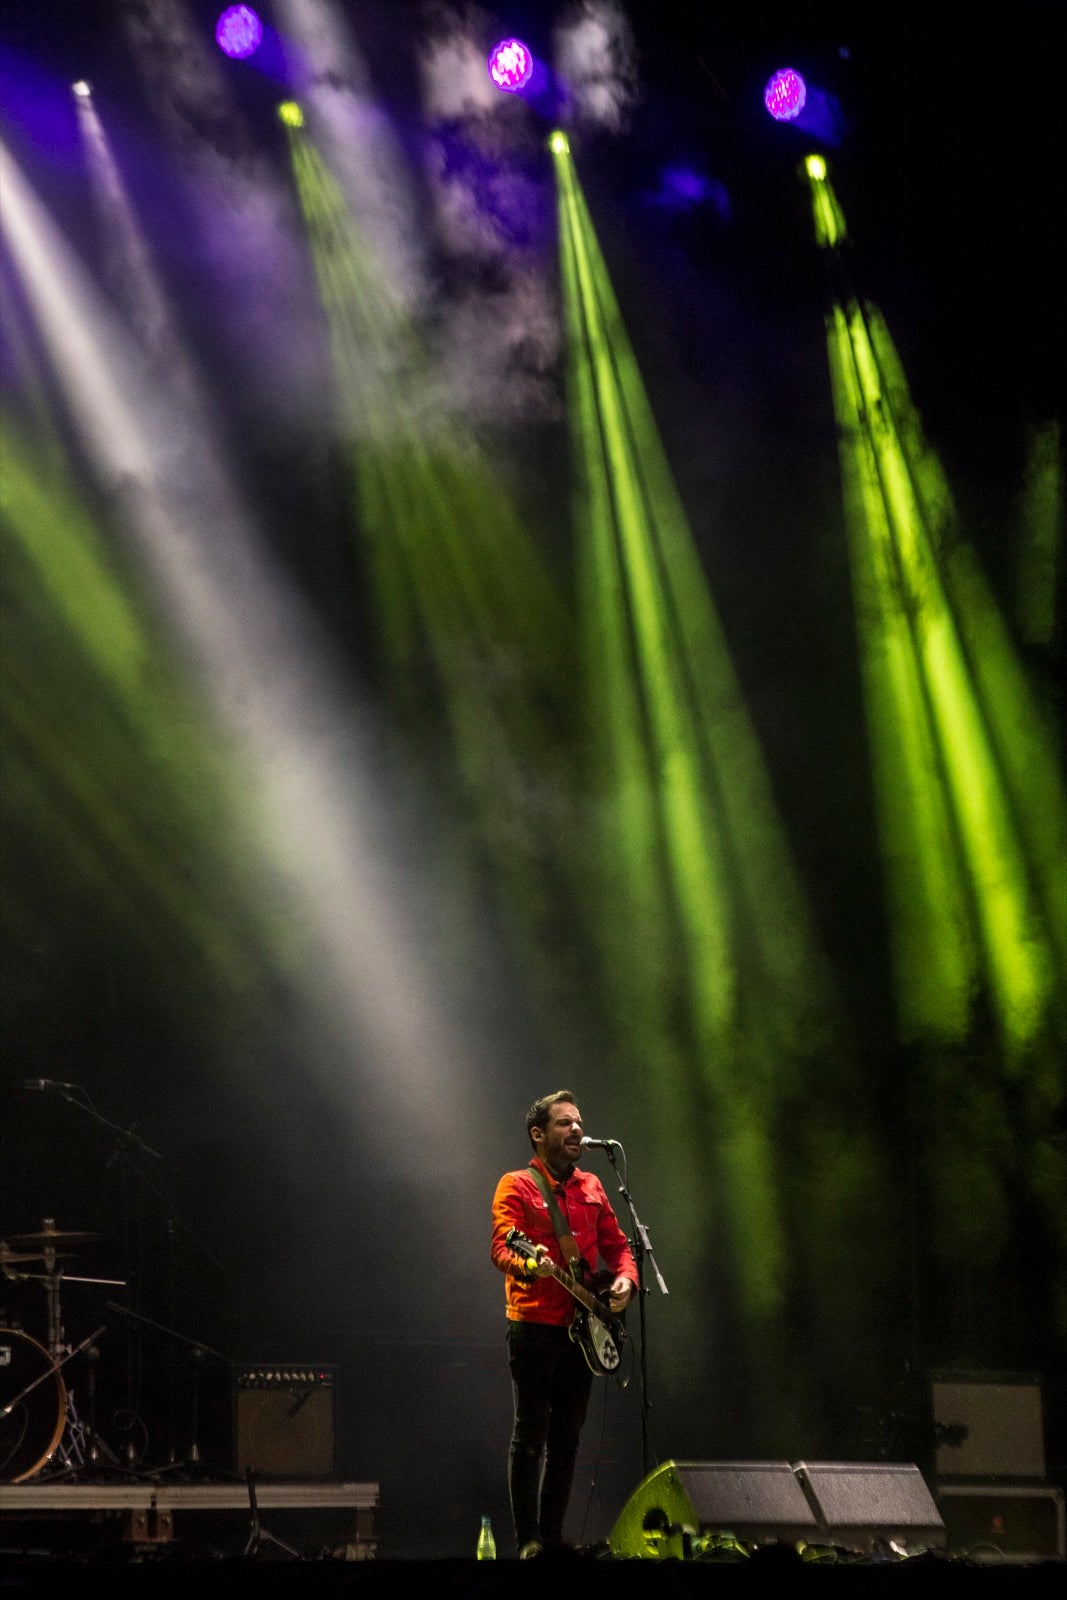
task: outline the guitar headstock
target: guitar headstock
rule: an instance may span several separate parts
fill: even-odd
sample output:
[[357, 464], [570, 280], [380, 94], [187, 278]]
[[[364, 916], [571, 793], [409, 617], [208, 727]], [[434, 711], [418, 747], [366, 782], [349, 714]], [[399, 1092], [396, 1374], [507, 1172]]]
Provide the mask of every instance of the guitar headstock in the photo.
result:
[[511, 1229], [505, 1237], [505, 1244], [515, 1255], [524, 1259], [539, 1260], [544, 1251], [517, 1229]]

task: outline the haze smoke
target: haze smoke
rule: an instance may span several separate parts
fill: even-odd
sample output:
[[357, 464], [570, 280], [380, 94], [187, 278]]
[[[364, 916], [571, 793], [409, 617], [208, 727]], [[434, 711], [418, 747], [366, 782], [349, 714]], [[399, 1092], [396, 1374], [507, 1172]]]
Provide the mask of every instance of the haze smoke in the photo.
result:
[[559, 351], [559, 320], [555, 288], [551, 174], [541, 134], [522, 98], [501, 93], [492, 84], [485, 66], [491, 20], [478, 10], [437, 6], [431, 11], [421, 57], [424, 111], [429, 128], [427, 162], [443, 276], [439, 334], [443, 376], [458, 405], [473, 419], [494, 423], [525, 421], [553, 414], [557, 406], [555, 367]]
[[555, 32], [556, 68], [565, 89], [565, 120], [577, 127], [599, 127], [614, 133], [624, 131], [639, 94], [636, 50], [630, 24], [617, 0], [576, 0]]
[[204, 252], [196, 276], [217, 286], [218, 304], [226, 309], [219, 328], [237, 359], [250, 367], [248, 394], [289, 414], [320, 392], [320, 344], [306, 261], [290, 190], [281, 184], [232, 99], [216, 50], [179, 0], [122, 0], [122, 17], [136, 66], [151, 95], [153, 108], [181, 160], [181, 169], [196, 216], [195, 246]]
[[295, 92], [307, 113], [310, 134], [342, 191], [354, 221], [373, 250], [393, 294], [411, 310], [420, 304], [425, 294], [422, 257], [415, 220], [410, 177], [395, 134], [377, 96], [368, 71], [346, 23], [330, 0], [278, 0], [275, 13], [286, 34], [286, 53]]

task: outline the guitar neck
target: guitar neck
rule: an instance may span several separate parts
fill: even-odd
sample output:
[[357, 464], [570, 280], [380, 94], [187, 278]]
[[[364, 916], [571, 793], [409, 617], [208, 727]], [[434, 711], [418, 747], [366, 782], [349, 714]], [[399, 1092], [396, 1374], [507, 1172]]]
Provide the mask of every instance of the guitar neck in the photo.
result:
[[603, 1308], [592, 1293], [579, 1283], [549, 1258], [545, 1257], [541, 1263], [548, 1267], [553, 1278], [590, 1312], [603, 1320]]
[[516, 1229], [512, 1229], [505, 1242], [511, 1250], [522, 1259], [534, 1257], [565, 1290], [591, 1314], [610, 1329], [612, 1325], [612, 1319], [602, 1303], [592, 1292], [549, 1257], [543, 1247], [537, 1247]]

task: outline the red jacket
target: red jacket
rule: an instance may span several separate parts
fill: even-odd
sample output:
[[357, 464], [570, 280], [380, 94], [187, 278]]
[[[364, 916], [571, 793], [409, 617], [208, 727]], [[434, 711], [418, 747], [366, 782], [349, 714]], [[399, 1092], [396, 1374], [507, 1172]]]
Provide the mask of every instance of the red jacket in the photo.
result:
[[[576, 1303], [566, 1290], [549, 1277], [527, 1279], [521, 1264], [503, 1243], [508, 1232], [516, 1228], [535, 1244], [547, 1245], [548, 1253], [558, 1264], [565, 1265], [546, 1202], [530, 1168], [506, 1173], [499, 1182], [493, 1200], [492, 1260], [506, 1275], [506, 1315], [509, 1320], [537, 1322], [565, 1326], [571, 1322]], [[552, 1186], [561, 1212], [590, 1271], [597, 1268], [599, 1256], [614, 1276], [627, 1276], [637, 1285], [637, 1273], [633, 1257], [599, 1178], [576, 1167], [564, 1183], [557, 1182], [537, 1157], [533, 1160]]]

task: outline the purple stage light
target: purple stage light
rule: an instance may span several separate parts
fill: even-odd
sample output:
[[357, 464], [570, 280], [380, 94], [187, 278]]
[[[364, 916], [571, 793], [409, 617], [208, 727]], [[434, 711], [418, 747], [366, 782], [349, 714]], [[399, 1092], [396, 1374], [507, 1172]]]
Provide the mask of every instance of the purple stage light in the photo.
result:
[[512, 38], [498, 43], [488, 56], [488, 66], [491, 78], [498, 88], [509, 93], [519, 92], [529, 81], [533, 72], [534, 58], [528, 47], [518, 39]]
[[792, 68], [787, 67], [775, 73], [768, 82], [764, 92], [764, 103], [771, 116], [776, 120], [791, 120], [797, 117], [805, 105], [807, 90], [803, 77]]
[[263, 29], [259, 17], [249, 6], [241, 4], [228, 7], [218, 18], [215, 34], [217, 44], [224, 53], [233, 58], [244, 59], [252, 55], [260, 46], [263, 36]]

